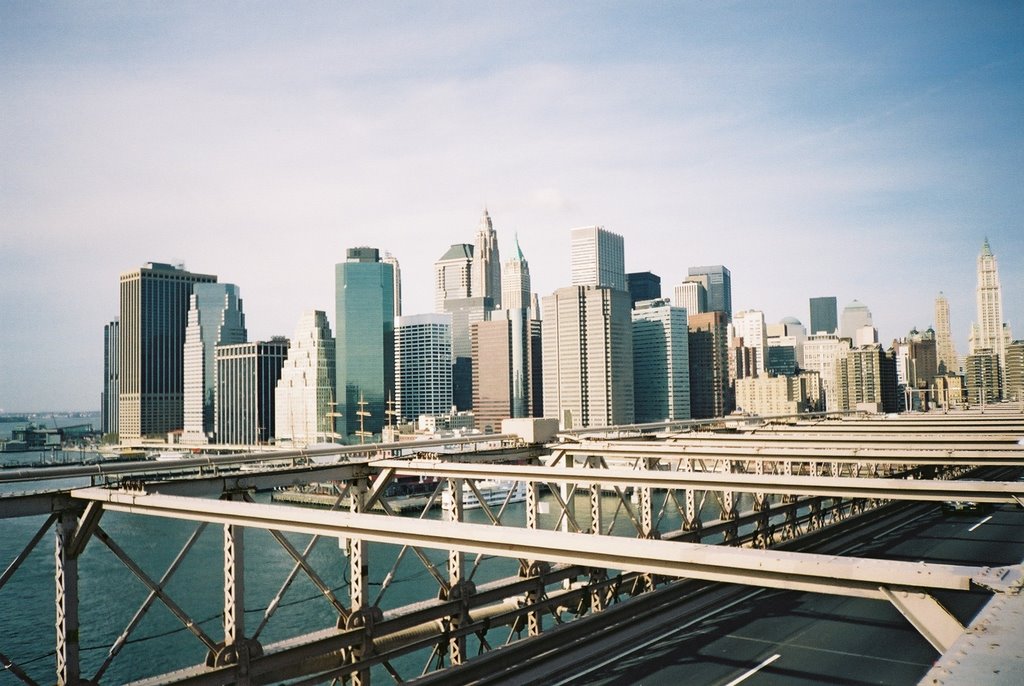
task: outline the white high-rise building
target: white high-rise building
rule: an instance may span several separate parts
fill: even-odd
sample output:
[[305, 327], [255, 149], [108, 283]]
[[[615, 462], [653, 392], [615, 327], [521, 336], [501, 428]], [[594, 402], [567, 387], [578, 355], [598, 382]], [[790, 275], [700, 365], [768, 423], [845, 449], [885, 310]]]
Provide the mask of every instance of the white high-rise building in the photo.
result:
[[699, 314], [707, 311], [707, 291], [705, 283], [707, 276], [702, 276], [689, 279], [675, 286], [673, 292], [673, 305], [685, 308], [688, 314]]
[[445, 300], [462, 299], [472, 297], [472, 275], [473, 269], [474, 247], [469, 244], [453, 244], [435, 264], [435, 312], [441, 313], [445, 311]]
[[402, 312], [401, 305], [402, 296], [401, 287], [401, 278], [400, 267], [397, 258], [389, 252], [385, 251], [384, 256], [380, 258], [381, 263], [390, 264], [393, 270], [394, 311], [395, 316], [401, 316]]
[[486, 208], [478, 226], [473, 254], [471, 296], [476, 297], [487, 297], [491, 298], [495, 308], [502, 306], [499, 302], [502, 295], [501, 265], [500, 261], [497, 235]]
[[624, 291], [628, 290], [624, 265], [624, 244], [622, 236], [598, 226], [571, 229], [571, 282], [573, 286], [602, 286]]
[[856, 300], [847, 305], [844, 309], [841, 315], [840, 326], [840, 336], [844, 338], [855, 339], [857, 330], [867, 326], [872, 326], [872, 316], [870, 311], [866, 305]]
[[977, 320], [974, 334], [972, 336], [970, 353], [974, 355], [981, 350], [987, 350], [998, 356], [1000, 368], [1005, 368], [1006, 332], [1004, 325], [999, 278], [996, 258], [992, 252], [986, 237], [981, 252], [977, 259]]
[[415, 420], [422, 415], [434, 416], [450, 413], [453, 403], [453, 389], [452, 314], [447, 313], [404, 316], [396, 318], [395, 337], [395, 374], [396, 410], [399, 416], [407, 420]]
[[542, 300], [543, 323], [542, 338], [543, 399], [545, 417], [558, 417], [564, 430], [634, 423], [634, 390], [631, 303], [628, 291], [594, 286], [571, 286], [559, 289]]
[[939, 368], [939, 373], [944, 374], [950, 372], [957, 373], [960, 368], [959, 360], [951, 334], [949, 303], [947, 299], [941, 291], [935, 301], [935, 314], [937, 361]]
[[843, 339], [834, 334], [816, 334], [808, 337], [803, 346], [804, 367], [808, 370], [819, 372], [825, 403], [826, 410], [835, 410], [841, 408], [837, 373], [839, 364], [845, 359], [847, 351], [851, 349], [849, 340]]
[[739, 337], [743, 338], [743, 347], [752, 348], [756, 351], [756, 367], [758, 375], [764, 375], [765, 371], [767, 338], [764, 312], [755, 310], [737, 312], [729, 326], [729, 340]]
[[634, 390], [634, 407], [635, 421], [639, 423], [666, 420], [690, 419], [689, 333], [686, 308], [672, 306], [666, 299], [638, 302], [632, 314]]
[[515, 241], [515, 257], [505, 262], [501, 272], [502, 281], [501, 308], [508, 310], [516, 310], [531, 307], [531, 284], [529, 266], [524, 257], [516, 236]]
[[242, 343], [248, 339], [238, 286], [222, 283], [197, 283], [191, 293], [184, 345], [184, 423], [181, 441], [190, 444], [206, 444], [213, 438], [216, 382], [215, 346]]
[[335, 342], [325, 311], [308, 311], [301, 316], [281, 371], [275, 390], [275, 417], [276, 437], [279, 444], [306, 446], [334, 440], [335, 386]]

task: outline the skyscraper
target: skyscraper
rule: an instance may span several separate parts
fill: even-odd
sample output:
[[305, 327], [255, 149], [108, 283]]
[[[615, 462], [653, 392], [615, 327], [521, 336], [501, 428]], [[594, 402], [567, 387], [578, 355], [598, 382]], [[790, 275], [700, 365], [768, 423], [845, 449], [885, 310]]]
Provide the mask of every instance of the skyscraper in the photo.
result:
[[728, 344], [727, 335], [728, 315], [723, 311], [713, 311], [688, 316], [688, 334], [691, 399], [690, 405], [692, 418], [711, 418], [724, 416], [727, 412], [727, 402], [729, 385], [728, 364]]
[[810, 313], [810, 329], [809, 334], [825, 333], [828, 334], [837, 332], [838, 328], [837, 319], [837, 299], [833, 296], [825, 296], [823, 297], [813, 297], [809, 299]]
[[495, 307], [499, 307], [502, 294], [501, 266], [499, 252], [497, 235], [487, 210], [485, 209], [478, 226], [472, 263], [472, 282], [470, 295], [477, 297], [487, 297], [491, 299]]
[[447, 299], [444, 303], [444, 310], [451, 315], [453, 404], [459, 412], [473, 409], [473, 376], [471, 330], [474, 323], [489, 320], [494, 309], [492, 299], [485, 297], [471, 297], [458, 299]]
[[501, 317], [496, 312], [490, 321], [475, 322], [472, 327], [473, 410], [476, 428], [486, 431], [500, 432], [502, 419], [533, 416], [533, 373], [535, 348], [532, 344], [532, 330], [527, 308], [504, 309]]
[[872, 326], [872, 316], [870, 311], [866, 305], [856, 300], [854, 300], [844, 308], [841, 318], [840, 329], [840, 336], [844, 338], [848, 338], [855, 342], [857, 338], [857, 331], [862, 328]]
[[196, 444], [207, 443], [212, 438], [215, 425], [214, 409], [215, 381], [215, 346], [245, 342], [248, 338], [237, 285], [214, 283], [196, 283], [191, 296], [184, 345], [184, 420], [182, 442]]
[[384, 257], [380, 258], [382, 263], [390, 264], [393, 269], [394, 314], [397, 317], [402, 315], [402, 299], [401, 276], [400, 267], [397, 258], [390, 253], [386, 251]]
[[104, 326], [104, 382], [101, 397], [101, 433], [106, 434], [118, 434], [119, 367], [119, 353], [118, 349], [119, 329], [119, 321], [115, 319]]
[[215, 348], [216, 384], [215, 432], [218, 444], [253, 445], [267, 442], [275, 437], [276, 403], [275, 391], [285, 359], [288, 353], [289, 341], [283, 337], [276, 337], [268, 341], [220, 345]]
[[672, 306], [668, 300], [642, 301], [632, 313], [635, 421], [640, 423], [666, 420], [690, 419], [690, 386], [689, 345], [687, 313], [684, 308]]
[[634, 419], [634, 392], [631, 308], [628, 292], [623, 289], [578, 285], [559, 289], [542, 300], [543, 324], [543, 367], [544, 387], [543, 400], [545, 416], [557, 417], [564, 429], [595, 427], [632, 423]]
[[999, 361], [1000, 367], [1005, 367], [1006, 334], [1004, 328], [1003, 311], [1001, 297], [1001, 288], [998, 275], [997, 261], [986, 238], [977, 260], [977, 288], [976, 292], [977, 308], [976, 330], [971, 341], [971, 355], [985, 349], [995, 354]]
[[445, 311], [444, 304], [446, 300], [467, 298], [472, 296], [472, 282], [474, 247], [469, 244], [453, 244], [435, 264], [435, 312], [441, 313]]
[[896, 373], [895, 359], [878, 344], [871, 344], [850, 349], [843, 358], [837, 361], [837, 394], [840, 405], [834, 409], [848, 410], [865, 409], [875, 412], [897, 412]]
[[959, 360], [951, 334], [949, 302], [941, 291], [935, 300], [936, 347], [937, 351], [938, 373], [957, 372], [960, 367]]
[[394, 391], [394, 317], [393, 266], [380, 261], [377, 248], [359, 247], [347, 250], [347, 262], [336, 264], [336, 391], [337, 413], [336, 431], [345, 442], [358, 434], [359, 442], [368, 441], [372, 435], [379, 434], [385, 424], [387, 405]]
[[684, 307], [689, 315], [702, 313], [707, 311], [707, 291], [702, 278], [696, 278], [692, 280], [689, 279], [674, 287], [673, 296], [673, 304], [678, 307]]
[[334, 439], [335, 386], [336, 376], [335, 341], [325, 312], [312, 310], [302, 314], [295, 331], [275, 389], [275, 434], [278, 444], [290, 444], [296, 446], [306, 446]]
[[627, 274], [627, 286], [630, 293], [632, 305], [635, 307], [638, 302], [654, 300], [661, 298], [661, 277], [648, 271], [646, 272], [637, 272]]
[[756, 310], [739, 311], [731, 322], [729, 338], [742, 338], [744, 347], [753, 349], [756, 353], [755, 367], [757, 375], [764, 375], [766, 367], [766, 349], [767, 341], [765, 320], [763, 312]]
[[516, 235], [515, 240], [515, 256], [504, 263], [501, 274], [502, 280], [501, 307], [505, 309], [514, 309], [531, 308], [531, 284], [529, 266], [522, 252]]
[[442, 415], [450, 412], [453, 403], [452, 364], [452, 342], [451, 315], [434, 313], [400, 317], [396, 319], [395, 336], [395, 394], [397, 414], [405, 420], [414, 421], [421, 415]]
[[171, 264], [151, 263], [120, 275], [119, 358], [120, 362], [119, 435], [121, 439], [135, 439], [147, 436], [161, 436], [183, 428], [184, 374], [184, 342], [191, 294], [194, 284], [216, 282], [217, 276], [192, 273]]
[[627, 291], [627, 286], [624, 265], [624, 244], [622, 236], [598, 226], [571, 229], [571, 282], [573, 286], [603, 286], [623, 291]]
[[725, 312], [729, 321], [732, 317], [731, 282], [731, 274], [729, 269], [722, 265], [690, 267], [687, 272], [690, 277], [703, 275], [707, 277], [707, 310]]
[[826, 410], [831, 411], [842, 409], [842, 400], [839, 393], [837, 371], [840, 363], [845, 357], [851, 346], [849, 341], [841, 338], [836, 334], [816, 334], [808, 337], [803, 346], [804, 368], [819, 372]]

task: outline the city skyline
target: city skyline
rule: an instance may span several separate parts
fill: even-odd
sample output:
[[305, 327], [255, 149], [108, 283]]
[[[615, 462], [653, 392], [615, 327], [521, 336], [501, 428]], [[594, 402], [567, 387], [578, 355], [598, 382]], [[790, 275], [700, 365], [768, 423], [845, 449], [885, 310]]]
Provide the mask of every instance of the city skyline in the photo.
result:
[[499, 255], [515, 255], [514, 236], [529, 260], [533, 291], [543, 298], [570, 284], [570, 229], [598, 224], [624, 237], [626, 272], [653, 271], [668, 295], [692, 266], [721, 264], [732, 272], [733, 310], [762, 310], [769, 324], [793, 315], [809, 328], [808, 298], [835, 295], [840, 312], [855, 299], [869, 307], [882, 344], [934, 325], [934, 302], [940, 291], [948, 298], [953, 342], [964, 355], [975, 309], [976, 259], [986, 238], [999, 262], [1005, 320], [1024, 337], [1024, 244], [1021, 239], [1024, 84], [1024, 7], [994, 3], [871, 5], [786, 4], [710, 6], [645, 3], [588, 7], [454, 4], [437, 11], [408, 5], [268, 7], [243, 15], [226, 6], [86, 6], [7, 2], [0, 14], [0, 151], [5, 161], [0, 191], [0, 410], [97, 410], [103, 378], [103, 327], [118, 314], [118, 274], [150, 262], [184, 263], [187, 269], [239, 285], [252, 341], [290, 334], [304, 310], [334, 311], [334, 267], [352, 246], [369, 245], [391, 253], [401, 264], [405, 315], [432, 312], [433, 263], [453, 243], [471, 243], [485, 207], [498, 235]]

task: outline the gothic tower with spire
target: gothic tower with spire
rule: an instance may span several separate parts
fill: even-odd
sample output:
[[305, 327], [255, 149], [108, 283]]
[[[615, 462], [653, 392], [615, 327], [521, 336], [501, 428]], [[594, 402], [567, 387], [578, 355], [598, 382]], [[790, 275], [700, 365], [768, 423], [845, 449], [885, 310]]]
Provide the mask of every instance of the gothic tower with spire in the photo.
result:
[[499, 307], [502, 293], [501, 267], [499, 255], [497, 235], [494, 229], [488, 212], [485, 207], [477, 232], [473, 257], [471, 295], [475, 297], [491, 297], [495, 307]]
[[503, 263], [501, 274], [502, 279], [501, 306], [505, 309], [516, 309], [529, 308], [531, 304], [531, 284], [529, 266], [523, 255], [516, 235], [515, 240], [515, 256]]
[[1005, 366], [1006, 335], [1004, 326], [1001, 293], [996, 259], [986, 237], [981, 252], [977, 259], [977, 321], [972, 331], [971, 342], [971, 354], [982, 349], [986, 349], [997, 356], [1001, 367]]

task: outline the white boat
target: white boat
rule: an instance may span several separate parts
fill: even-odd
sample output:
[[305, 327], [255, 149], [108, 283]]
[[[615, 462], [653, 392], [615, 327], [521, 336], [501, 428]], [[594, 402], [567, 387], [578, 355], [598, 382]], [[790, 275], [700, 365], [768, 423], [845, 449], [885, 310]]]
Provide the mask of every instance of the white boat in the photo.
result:
[[[525, 482], [509, 480], [505, 481], [493, 481], [489, 480], [476, 482], [477, 489], [485, 502], [489, 507], [500, 507], [507, 502], [512, 503], [525, 502], [527, 495]], [[464, 482], [462, 489], [462, 501], [464, 510], [481, 508], [480, 500], [468, 483]], [[446, 488], [442, 493], [443, 504], [448, 508], [452, 499], [451, 491]]]

